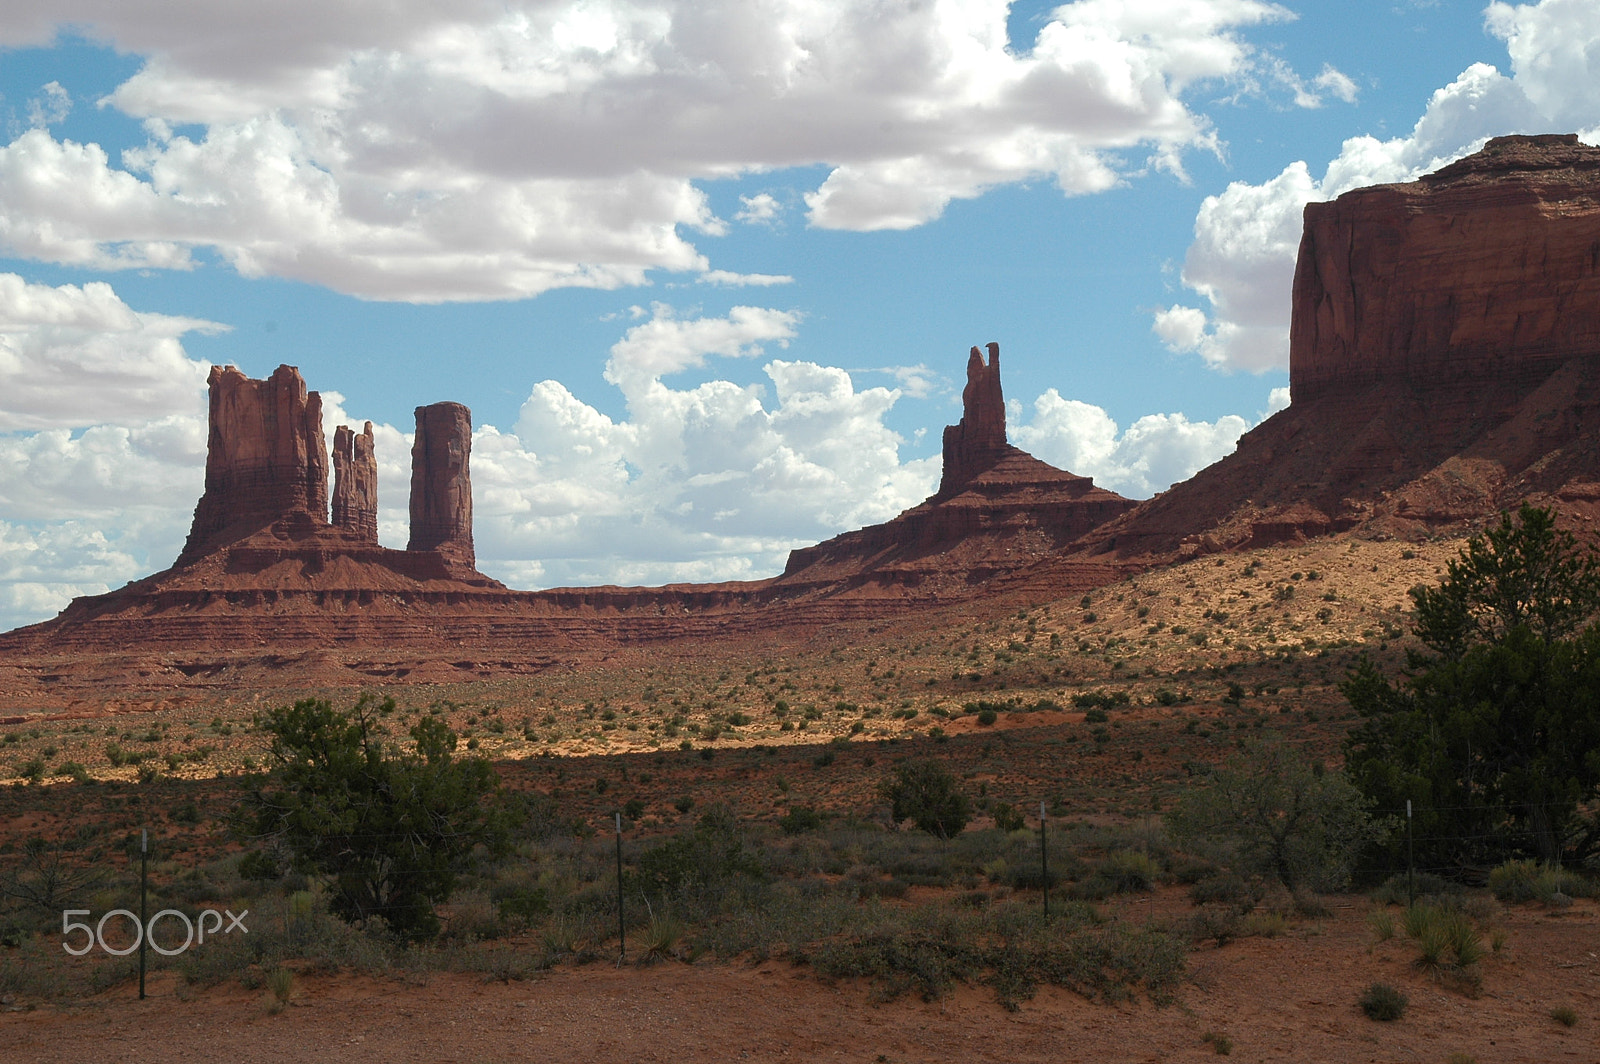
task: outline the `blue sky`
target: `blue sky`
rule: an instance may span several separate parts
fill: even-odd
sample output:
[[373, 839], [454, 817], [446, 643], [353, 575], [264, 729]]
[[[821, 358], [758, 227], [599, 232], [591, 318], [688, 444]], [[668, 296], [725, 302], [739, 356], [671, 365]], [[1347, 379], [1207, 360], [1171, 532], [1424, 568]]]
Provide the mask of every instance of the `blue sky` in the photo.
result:
[[1288, 285], [1302, 204], [1377, 181], [1406, 180], [1505, 132], [1581, 131], [1591, 141], [1600, 122], [1600, 14], [1592, 4], [1262, 3], [1252, 0], [1081, 0], [1077, 4], [575, 1], [468, 3], [290, 0], [253, 11], [194, 0], [66, 0], [0, 7], [0, 624], [26, 622], [171, 562], [203, 480], [205, 366], [231, 362], [258, 377], [287, 361], [330, 400], [330, 418], [377, 424], [382, 538], [403, 546], [411, 408], [446, 398], [471, 405], [479, 430], [473, 458], [480, 565], [514, 586], [762, 577], [780, 569], [787, 550], [912, 506], [937, 482], [939, 428], [955, 419], [966, 347], [1001, 342], [1013, 442], [1116, 490], [1142, 498], [1224, 455], [1241, 432], [1287, 402]]

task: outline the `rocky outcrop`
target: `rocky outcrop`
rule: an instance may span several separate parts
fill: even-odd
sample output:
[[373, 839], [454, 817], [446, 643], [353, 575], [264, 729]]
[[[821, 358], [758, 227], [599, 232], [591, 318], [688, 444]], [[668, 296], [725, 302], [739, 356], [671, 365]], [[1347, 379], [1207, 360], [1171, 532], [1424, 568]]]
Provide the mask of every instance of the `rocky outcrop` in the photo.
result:
[[332, 526], [347, 532], [361, 542], [377, 545], [377, 470], [374, 452], [373, 426], [369, 420], [359, 436], [347, 426], [341, 425], [336, 429], [333, 448], [334, 487], [332, 503]]
[[998, 344], [989, 343], [986, 363], [975, 346], [970, 352], [961, 422], [945, 429], [943, 440], [944, 467], [939, 491], [919, 505], [882, 524], [848, 532], [817, 545], [792, 551], [776, 587], [827, 589], [831, 595], [869, 585], [940, 597], [958, 597], [995, 578], [1025, 568], [1135, 505], [1131, 500], [1095, 486], [1092, 480], [1051, 466], [1007, 443]]
[[1491, 139], [1483, 150], [1412, 183], [1357, 189], [1332, 202], [1308, 204], [1294, 287], [1290, 356], [1292, 405], [1243, 436], [1233, 454], [1085, 538], [1081, 550], [1156, 559], [1283, 542], [1350, 528], [1403, 538], [1472, 530], [1497, 511], [1534, 496], [1580, 516], [1596, 509], [1581, 487], [1600, 480], [1600, 324], [1600, 151], [1568, 135]]
[[322, 430], [320, 394], [308, 391], [297, 369], [283, 364], [267, 380], [250, 379], [235, 367], [212, 367], [209, 376], [209, 438], [204, 493], [196, 508], [191, 531], [179, 561], [190, 560], [280, 520], [293, 520], [308, 529], [327, 526], [328, 500], [328, 458]]
[[444, 402], [416, 408], [416, 430], [412, 453], [412, 475], [410, 505], [411, 531], [408, 551], [438, 551], [469, 570], [475, 565], [472, 529], [472, 501], [469, 465], [472, 427], [470, 409], [458, 403]]
[[963, 391], [963, 415], [958, 424], [945, 427], [943, 435], [943, 472], [938, 497], [952, 496], [979, 475], [992, 467], [1013, 450], [1007, 443], [1005, 408], [1000, 376], [999, 344], [992, 342], [987, 345], [989, 356], [987, 365], [976, 346], [971, 348], [967, 369], [967, 383]]
[[1479, 152], [1414, 182], [1357, 189], [1331, 202], [1308, 204], [1294, 282], [1291, 346], [1292, 391], [1296, 402], [1385, 381], [1433, 390], [1453, 382], [1479, 380], [1506, 386], [1542, 379], [1566, 359], [1600, 354], [1600, 149], [1579, 144], [1575, 135], [1495, 137]]

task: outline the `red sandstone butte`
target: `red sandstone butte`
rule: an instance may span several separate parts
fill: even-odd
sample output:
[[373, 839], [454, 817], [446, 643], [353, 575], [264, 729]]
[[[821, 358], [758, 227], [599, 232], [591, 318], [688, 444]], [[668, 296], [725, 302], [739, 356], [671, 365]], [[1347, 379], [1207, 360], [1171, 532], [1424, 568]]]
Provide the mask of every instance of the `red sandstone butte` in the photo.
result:
[[[900, 585], [939, 597], [970, 595], [985, 581], [1020, 570], [1059, 550], [1062, 546], [1134, 506], [1135, 502], [1094, 485], [1092, 479], [1055, 468], [1007, 443], [998, 344], [990, 343], [987, 364], [975, 346], [970, 353], [961, 422], [946, 428], [943, 437], [943, 475], [938, 493], [886, 523], [848, 532], [817, 545], [792, 551], [777, 588], [828, 587], [834, 593], [865, 585]], [[1117, 577], [1114, 571], [1084, 573], [1076, 586], [1088, 586]]]
[[282, 364], [267, 380], [250, 379], [235, 367], [212, 367], [209, 376], [209, 431], [205, 486], [180, 561], [191, 560], [284, 518], [297, 519], [309, 528], [328, 523], [328, 457], [322, 430], [320, 394], [307, 391], [296, 368]]
[[[947, 474], [939, 493], [893, 520], [794, 553], [784, 576], [762, 581], [641, 588], [604, 587], [515, 592], [471, 570], [470, 411], [454, 403], [420, 408], [413, 456], [412, 549], [398, 552], [374, 544], [351, 516], [361, 507], [341, 502], [332, 526], [292, 499], [274, 520], [256, 520], [255, 530], [110, 594], [76, 600], [56, 619], [0, 635], [9, 677], [0, 702], [81, 697], [121, 687], [227, 688], [242, 676], [291, 671], [302, 683], [445, 682], [537, 671], [630, 644], [726, 637], [884, 617], [912, 605], [969, 601], [1001, 574], [1015, 573], [1104, 518], [1133, 504], [1085, 479], [1051, 467], [1006, 444], [996, 356], [973, 373], [961, 422], [946, 435]], [[1052, 585], [1084, 589], [1114, 580], [1128, 566], [1092, 558], [1051, 573]], [[336, 438], [336, 465], [354, 495], [366, 437], [342, 430]], [[285, 368], [290, 393], [305, 394], [296, 372]], [[268, 417], [236, 419], [269, 434]]]
[[1293, 291], [1290, 360], [1292, 405], [1241, 437], [1236, 452], [1085, 538], [1079, 549], [1151, 560], [1285, 541], [1351, 528], [1408, 537], [1466, 531], [1526, 498], [1553, 503], [1578, 520], [1600, 516], [1600, 441], [1592, 429], [1600, 420], [1600, 151], [1568, 135], [1495, 137], [1479, 152], [1413, 182], [1356, 189], [1331, 202], [1307, 204]]
[[373, 426], [369, 420], [360, 436], [342, 424], [336, 429], [333, 449], [334, 489], [332, 503], [332, 525], [349, 533], [362, 542], [377, 544], [377, 470], [374, 449]]
[[475, 565], [472, 526], [472, 498], [469, 466], [472, 428], [470, 410], [459, 403], [445, 402], [415, 408], [416, 428], [412, 454], [413, 464], [410, 504], [411, 526], [409, 551], [437, 550], [470, 571]]

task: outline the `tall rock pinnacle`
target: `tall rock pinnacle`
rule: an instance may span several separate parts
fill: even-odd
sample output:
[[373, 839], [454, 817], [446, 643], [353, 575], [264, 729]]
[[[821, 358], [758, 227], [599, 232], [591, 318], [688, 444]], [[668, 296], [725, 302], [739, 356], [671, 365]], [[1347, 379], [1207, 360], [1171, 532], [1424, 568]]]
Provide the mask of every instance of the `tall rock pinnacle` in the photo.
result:
[[938, 495], [945, 496], [956, 492], [978, 474], [991, 467], [1008, 453], [1004, 403], [1000, 378], [999, 344], [992, 342], [986, 345], [990, 356], [986, 365], [976, 345], [971, 349], [967, 369], [968, 380], [963, 392], [963, 415], [959, 423], [945, 428], [943, 436], [943, 475]]
[[245, 536], [289, 515], [297, 515], [311, 527], [326, 527], [328, 508], [328, 455], [322, 430], [320, 394], [307, 391], [297, 368], [281, 364], [267, 380], [251, 379], [234, 366], [212, 368], [209, 375], [209, 433], [205, 485], [180, 562], [220, 545]]
[[368, 420], [360, 436], [343, 424], [336, 429], [333, 448], [334, 485], [332, 505], [332, 525], [357, 535], [364, 542], [377, 544], [377, 469], [374, 453], [373, 424]]
[[459, 403], [443, 402], [416, 408], [416, 432], [412, 455], [412, 475], [410, 505], [411, 532], [408, 551], [437, 551], [470, 569], [476, 565], [472, 534], [472, 501], [469, 465], [472, 426], [470, 409]]

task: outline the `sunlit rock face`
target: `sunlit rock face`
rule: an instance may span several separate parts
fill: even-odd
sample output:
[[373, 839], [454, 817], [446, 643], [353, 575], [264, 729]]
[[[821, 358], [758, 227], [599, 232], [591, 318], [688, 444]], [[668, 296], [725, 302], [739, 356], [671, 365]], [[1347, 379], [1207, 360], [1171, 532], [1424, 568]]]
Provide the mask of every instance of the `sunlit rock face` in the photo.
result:
[[472, 500], [469, 462], [472, 426], [470, 409], [458, 403], [443, 402], [417, 408], [410, 503], [411, 533], [408, 551], [439, 551], [467, 570], [475, 565], [472, 524]]
[[192, 559], [291, 515], [310, 528], [328, 525], [328, 454], [322, 430], [320, 394], [308, 391], [297, 369], [283, 364], [266, 380], [251, 379], [235, 367], [212, 367], [209, 377], [209, 434], [205, 485], [181, 559]]
[[361, 541], [377, 544], [377, 470], [374, 448], [373, 426], [369, 420], [359, 435], [343, 424], [336, 429], [333, 450], [334, 486], [332, 505], [332, 524]]
[[1294, 283], [1290, 386], [1296, 401], [1384, 380], [1429, 388], [1460, 381], [1518, 382], [1541, 378], [1569, 357], [1600, 355], [1600, 149], [1580, 144], [1575, 135], [1495, 137], [1481, 151], [1413, 182], [1357, 189], [1330, 202], [1308, 204]]
[[1087, 551], [1158, 558], [1279, 543], [1346, 529], [1406, 538], [1476, 531], [1486, 519], [1527, 499], [1558, 507], [1575, 524], [1600, 519], [1600, 442], [1592, 429], [1600, 418], [1600, 151], [1569, 135], [1495, 137], [1481, 151], [1412, 182], [1363, 188], [1306, 208], [1293, 290], [1290, 360], [1292, 405], [1241, 437], [1234, 453], [1087, 538]]
[[843, 534], [818, 545], [792, 551], [779, 586], [871, 584], [941, 589], [948, 594], [1019, 571], [1133, 506], [1133, 501], [1094, 485], [1092, 479], [1050, 466], [1007, 442], [998, 343], [989, 343], [987, 362], [975, 346], [970, 351], [961, 422], [945, 429], [943, 439], [944, 469], [938, 493], [888, 522]]

